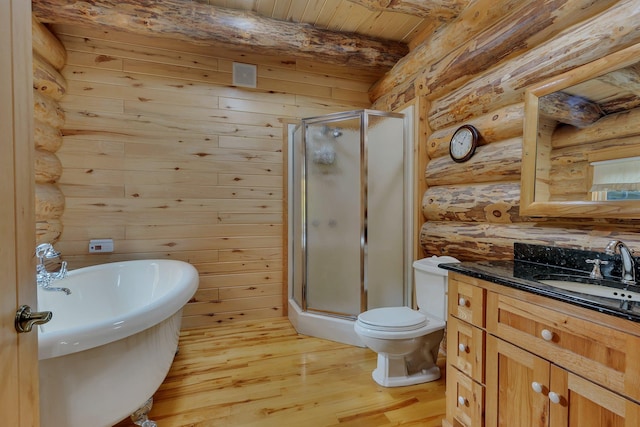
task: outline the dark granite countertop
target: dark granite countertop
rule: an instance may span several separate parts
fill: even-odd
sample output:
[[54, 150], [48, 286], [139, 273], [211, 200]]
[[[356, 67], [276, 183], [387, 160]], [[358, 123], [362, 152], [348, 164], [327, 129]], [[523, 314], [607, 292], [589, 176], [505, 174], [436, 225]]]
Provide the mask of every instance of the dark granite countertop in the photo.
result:
[[579, 270], [523, 260], [515, 260], [513, 261], [486, 261], [440, 264], [441, 268], [498, 284], [544, 296], [604, 313], [638, 322], [640, 322], [640, 307], [632, 304], [627, 310], [620, 307], [620, 300], [593, 296], [556, 288], [537, 281], [534, 279], [551, 275], [566, 274], [588, 278], [588, 273], [583, 270]]

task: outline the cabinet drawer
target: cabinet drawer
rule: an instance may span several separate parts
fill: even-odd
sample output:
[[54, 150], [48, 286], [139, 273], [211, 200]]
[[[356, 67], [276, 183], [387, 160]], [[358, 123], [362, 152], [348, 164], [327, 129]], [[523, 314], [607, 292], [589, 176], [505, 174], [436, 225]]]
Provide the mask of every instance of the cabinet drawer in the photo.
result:
[[484, 366], [485, 340], [486, 332], [454, 317], [450, 315], [447, 328], [447, 356], [450, 364], [451, 364], [477, 382], [484, 383]]
[[640, 348], [640, 338], [629, 334], [543, 307], [509, 297], [489, 292], [487, 299], [487, 332], [492, 334], [538, 355], [568, 370], [585, 377], [607, 388], [627, 395], [636, 400], [640, 399], [640, 389], [638, 380], [640, 357], [637, 353]]
[[456, 280], [450, 280], [448, 287], [448, 310], [450, 314], [459, 319], [463, 320], [476, 326], [485, 327], [485, 310], [486, 290], [482, 288]]
[[483, 386], [475, 382], [450, 364], [447, 365], [446, 404], [446, 418], [449, 423], [456, 427], [484, 427], [484, 422], [483, 414], [485, 390]]

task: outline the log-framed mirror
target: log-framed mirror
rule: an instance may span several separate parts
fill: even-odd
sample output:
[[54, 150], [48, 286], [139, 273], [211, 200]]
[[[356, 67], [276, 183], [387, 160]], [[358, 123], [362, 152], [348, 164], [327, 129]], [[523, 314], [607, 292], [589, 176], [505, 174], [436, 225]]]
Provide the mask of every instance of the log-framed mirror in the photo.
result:
[[527, 88], [525, 95], [525, 113], [520, 212], [524, 216], [610, 218], [640, 218], [640, 43]]

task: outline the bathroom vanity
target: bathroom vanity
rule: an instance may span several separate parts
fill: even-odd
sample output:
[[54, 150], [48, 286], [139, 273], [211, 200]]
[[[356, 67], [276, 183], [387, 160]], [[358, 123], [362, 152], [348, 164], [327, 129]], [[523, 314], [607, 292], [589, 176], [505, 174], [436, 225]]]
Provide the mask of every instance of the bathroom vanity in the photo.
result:
[[599, 426], [626, 427], [637, 426], [640, 419], [640, 313], [635, 303], [623, 308], [603, 298], [584, 298], [578, 293], [560, 290], [534, 280], [546, 266], [534, 263], [497, 261], [451, 264], [443, 267], [449, 270], [447, 345], [447, 389], [446, 416], [442, 427], [458, 427]]

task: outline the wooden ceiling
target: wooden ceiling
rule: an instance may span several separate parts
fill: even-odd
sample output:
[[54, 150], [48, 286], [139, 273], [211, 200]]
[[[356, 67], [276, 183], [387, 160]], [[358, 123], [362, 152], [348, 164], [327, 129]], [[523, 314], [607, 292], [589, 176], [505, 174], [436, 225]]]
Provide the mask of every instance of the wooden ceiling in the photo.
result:
[[471, 0], [32, 0], [33, 13], [42, 23], [96, 27], [212, 45], [234, 46], [236, 50], [270, 55], [305, 58], [336, 65], [371, 71], [380, 75], [391, 68], [404, 56], [442, 24], [454, 20]]
[[407, 8], [398, 10], [391, 9], [387, 11], [368, 8], [363, 5], [369, 3], [384, 3], [384, 1], [362, 2], [347, 0], [194, 0], [199, 2], [215, 6], [254, 12], [261, 16], [278, 20], [310, 24], [317, 28], [340, 32], [352, 32], [370, 37], [403, 42], [409, 44], [415, 37], [419, 37], [425, 31], [430, 32], [439, 20], [439, 16], [428, 17], [418, 11]]

